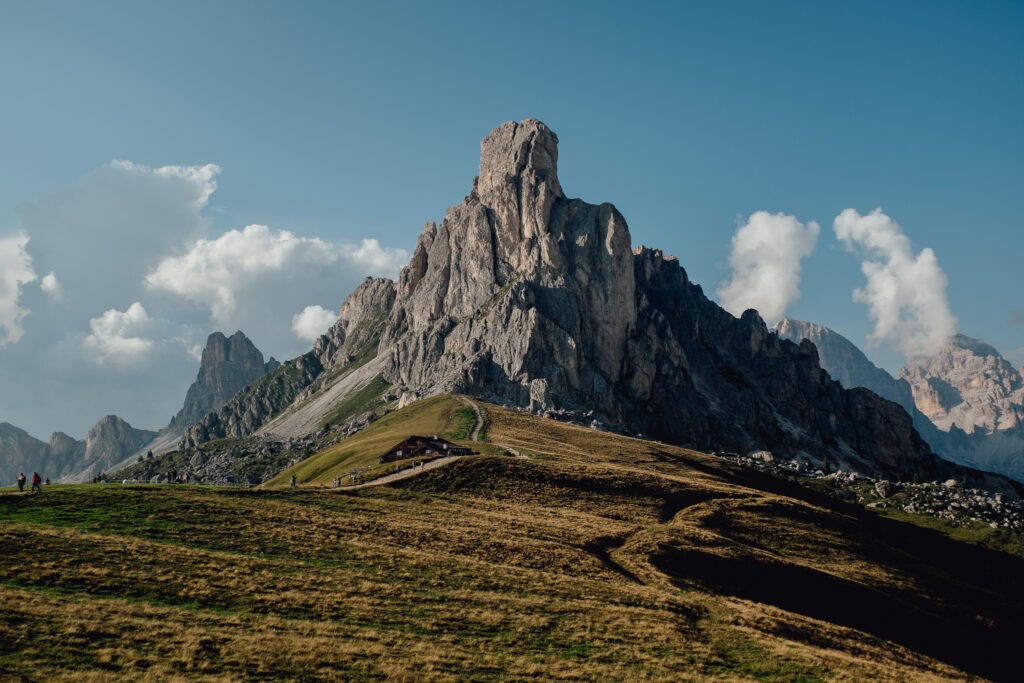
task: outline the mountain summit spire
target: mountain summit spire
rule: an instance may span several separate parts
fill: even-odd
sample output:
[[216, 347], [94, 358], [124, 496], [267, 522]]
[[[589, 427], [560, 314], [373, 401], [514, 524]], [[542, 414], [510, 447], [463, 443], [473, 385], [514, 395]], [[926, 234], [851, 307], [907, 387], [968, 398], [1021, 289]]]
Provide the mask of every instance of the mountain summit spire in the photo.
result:
[[556, 199], [565, 198], [557, 176], [558, 138], [546, 125], [535, 119], [527, 119], [517, 123], [510, 121], [500, 125], [481, 141], [481, 155], [479, 175], [473, 189], [483, 204], [494, 209], [499, 216], [500, 222], [516, 231], [515, 239], [527, 239], [546, 233], [552, 207]]

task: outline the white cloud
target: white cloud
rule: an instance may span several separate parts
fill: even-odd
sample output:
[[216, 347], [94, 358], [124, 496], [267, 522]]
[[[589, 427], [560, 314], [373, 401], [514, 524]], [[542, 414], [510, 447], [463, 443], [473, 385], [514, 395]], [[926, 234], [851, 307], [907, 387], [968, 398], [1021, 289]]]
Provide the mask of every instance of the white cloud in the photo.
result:
[[151, 289], [171, 293], [208, 307], [216, 321], [223, 325], [233, 320], [240, 300], [244, 298], [253, 303], [254, 290], [285, 286], [308, 281], [312, 278], [329, 278], [340, 279], [340, 275], [394, 275], [409, 256], [403, 249], [382, 249], [376, 239], [364, 239], [359, 247], [349, 245], [335, 246], [317, 238], [299, 237], [288, 231], [273, 232], [265, 225], [250, 225], [240, 231], [231, 230], [214, 240], [199, 240], [183, 255], [164, 259], [145, 279]]
[[317, 305], [305, 306], [303, 311], [293, 316], [291, 327], [298, 338], [313, 342], [338, 320], [338, 313]]
[[29, 311], [20, 306], [21, 285], [34, 281], [37, 277], [33, 267], [32, 260], [25, 248], [29, 238], [24, 234], [0, 238], [0, 348], [10, 343], [16, 342], [25, 334], [20, 322]]
[[924, 248], [915, 256], [910, 242], [899, 225], [878, 208], [863, 217], [855, 209], [846, 209], [835, 218], [833, 226], [836, 236], [851, 251], [859, 250], [866, 257], [861, 266], [867, 281], [865, 287], [854, 290], [852, 299], [866, 304], [875, 326], [867, 341], [873, 345], [886, 341], [909, 358], [933, 355], [956, 330], [956, 320], [950, 310], [946, 294], [947, 280], [932, 249]]
[[739, 228], [733, 237], [729, 263], [732, 273], [731, 279], [720, 286], [717, 294], [724, 308], [738, 317], [746, 309], [755, 308], [770, 325], [781, 318], [789, 306], [800, 297], [801, 260], [813, 252], [821, 226], [812, 220], [805, 226], [793, 216], [759, 211], [752, 214], [746, 223]]
[[43, 277], [40, 283], [40, 289], [50, 296], [53, 300], [60, 300], [63, 295], [63, 289], [54, 272], [52, 270], [50, 273]]
[[154, 323], [140, 302], [134, 302], [123, 312], [113, 309], [105, 311], [100, 317], [91, 319], [89, 323], [91, 333], [85, 337], [83, 346], [90, 354], [93, 360], [99, 364], [120, 367], [136, 366], [142, 362], [154, 347], [154, 340], [148, 336], [153, 333]]

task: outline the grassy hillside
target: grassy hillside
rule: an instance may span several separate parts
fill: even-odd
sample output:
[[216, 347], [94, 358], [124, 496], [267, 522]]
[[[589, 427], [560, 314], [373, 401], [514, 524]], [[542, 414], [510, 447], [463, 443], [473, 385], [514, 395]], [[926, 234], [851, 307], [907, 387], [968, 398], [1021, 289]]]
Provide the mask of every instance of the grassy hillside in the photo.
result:
[[[900, 680], [929, 678], [1016, 677], [1019, 616], [1024, 612], [1023, 559], [952, 540], [937, 531], [900, 523], [692, 451], [596, 432], [488, 406], [490, 440], [529, 454], [528, 460], [494, 455], [471, 456], [396, 484], [338, 492], [318, 488], [246, 490], [164, 486], [55, 486], [36, 496], [0, 495], [0, 670], [33, 679], [220, 678], [309, 679], [621, 679]], [[402, 437], [399, 431], [438, 433], [465, 422], [459, 401], [441, 396], [389, 415], [344, 447], [318, 454], [298, 467], [307, 481], [329, 480], [331, 469], [371, 458]]]
[[413, 404], [402, 410], [393, 412], [379, 419], [366, 429], [330, 448], [316, 454], [265, 482], [264, 487], [287, 486], [293, 473], [299, 485], [324, 485], [354, 469], [371, 468], [364, 476], [370, 478], [388, 468], [380, 464], [380, 456], [406, 437], [413, 435], [431, 436], [440, 435], [457, 443], [462, 443], [482, 452], [496, 453], [501, 451], [485, 444], [473, 444], [468, 440], [475, 420], [467, 424], [467, 411], [472, 421], [472, 413], [463, 402], [453, 396], [439, 396]]

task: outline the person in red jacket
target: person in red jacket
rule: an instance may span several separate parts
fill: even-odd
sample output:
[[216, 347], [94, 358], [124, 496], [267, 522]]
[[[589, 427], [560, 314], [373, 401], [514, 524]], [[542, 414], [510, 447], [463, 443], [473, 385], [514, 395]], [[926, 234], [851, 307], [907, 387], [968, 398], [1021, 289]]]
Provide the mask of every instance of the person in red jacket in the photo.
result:
[[42, 481], [40, 475], [36, 472], [34, 472], [32, 480], [32, 486], [31, 491], [37, 491], [42, 492], [41, 481]]

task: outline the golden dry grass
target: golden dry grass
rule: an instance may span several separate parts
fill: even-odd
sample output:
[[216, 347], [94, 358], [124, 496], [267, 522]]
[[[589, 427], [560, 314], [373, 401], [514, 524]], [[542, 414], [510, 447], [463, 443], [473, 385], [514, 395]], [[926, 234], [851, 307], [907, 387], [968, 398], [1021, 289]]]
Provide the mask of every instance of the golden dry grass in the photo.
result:
[[[566, 425], [488, 406], [490, 440], [534, 454], [533, 460], [477, 455], [393, 485], [346, 492], [212, 489], [162, 486], [56, 486], [37, 496], [0, 496], [0, 672], [33, 680], [399, 679], [732, 680], [907, 680], [1001, 675], [1011, 667], [1021, 600], [1021, 560], [946, 539], [938, 533], [883, 519], [735, 468], [707, 455]], [[444, 398], [422, 403], [405, 424], [439, 425], [454, 403]], [[364, 436], [366, 450], [402, 438], [386, 432]]]

